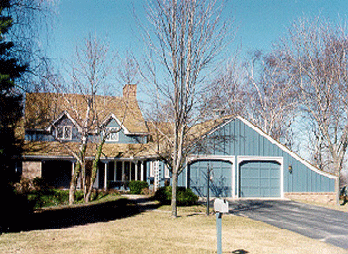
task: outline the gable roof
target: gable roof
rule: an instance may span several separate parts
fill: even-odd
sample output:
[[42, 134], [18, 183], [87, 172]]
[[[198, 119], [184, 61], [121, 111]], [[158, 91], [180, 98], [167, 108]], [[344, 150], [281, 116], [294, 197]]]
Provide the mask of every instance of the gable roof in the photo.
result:
[[68, 112], [64, 110], [57, 119], [56, 119], [50, 124], [45, 128], [49, 131], [51, 131], [51, 128], [56, 125], [59, 121], [65, 117], [69, 119], [73, 124], [74, 126], [78, 128], [78, 131], [81, 131], [81, 126], [77, 124], [77, 122], [70, 116]]
[[[67, 115], [74, 120], [74, 123], [81, 127], [86, 113], [87, 101], [91, 96], [76, 94], [44, 93], [26, 93], [25, 118], [25, 128], [30, 129], [44, 129], [48, 128], [60, 118], [64, 115]], [[102, 96], [96, 95], [94, 101], [98, 119], [100, 123], [113, 116], [120, 122], [127, 131], [127, 134], [144, 134], [148, 132], [144, 119], [139, 106], [136, 100], [123, 97], [107, 96]]]
[[290, 156], [299, 161], [313, 171], [319, 174], [329, 178], [337, 178], [337, 177], [329, 173], [320, 170], [306, 160], [300, 157], [299, 155], [292, 151], [284, 145], [267, 134], [260, 128], [256, 126], [249, 121], [240, 116], [234, 116], [232, 117], [231, 116], [227, 117], [221, 118], [221, 123], [211, 128], [209, 132], [207, 132], [205, 136], [209, 135], [213, 133], [226, 125], [231, 122], [237, 119], [252, 129], [260, 135], [265, 138], [270, 142], [275, 145], [279, 148], [284, 152], [289, 154]]

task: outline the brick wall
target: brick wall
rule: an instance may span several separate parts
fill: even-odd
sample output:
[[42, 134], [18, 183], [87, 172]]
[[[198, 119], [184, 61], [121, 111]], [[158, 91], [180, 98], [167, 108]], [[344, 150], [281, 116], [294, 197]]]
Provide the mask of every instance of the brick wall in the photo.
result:
[[22, 178], [24, 178], [33, 179], [37, 177], [41, 178], [42, 176], [42, 162], [34, 161], [24, 161], [22, 165]]
[[332, 192], [325, 192], [321, 193], [313, 192], [315, 193], [308, 192], [310, 193], [284, 193], [284, 197], [287, 198], [297, 200], [301, 200], [305, 201], [312, 202], [327, 204], [335, 204], [336, 193]]

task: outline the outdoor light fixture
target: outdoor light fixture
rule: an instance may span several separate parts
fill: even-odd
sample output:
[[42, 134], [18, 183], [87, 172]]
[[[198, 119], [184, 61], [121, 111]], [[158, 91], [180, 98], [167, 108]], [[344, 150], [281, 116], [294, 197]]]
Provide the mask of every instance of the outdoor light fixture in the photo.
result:
[[292, 174], [292, 165], [289, 165], [288, 168], [290, 174]]

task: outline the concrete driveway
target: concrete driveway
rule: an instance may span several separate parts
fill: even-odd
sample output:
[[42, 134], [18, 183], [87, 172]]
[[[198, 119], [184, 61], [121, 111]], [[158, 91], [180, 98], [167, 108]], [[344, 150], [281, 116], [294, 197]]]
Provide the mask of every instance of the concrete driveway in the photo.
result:
[[240, 216], [248, 217], [254, 220], [261, 221], [282, 229], [287, 229], [314, 239], [316, 239], [348, 250], [348, 213], [305, 204], [291, 201], [277, 200], [239, 200], [237, 201], [229, 201], [230, 213]]

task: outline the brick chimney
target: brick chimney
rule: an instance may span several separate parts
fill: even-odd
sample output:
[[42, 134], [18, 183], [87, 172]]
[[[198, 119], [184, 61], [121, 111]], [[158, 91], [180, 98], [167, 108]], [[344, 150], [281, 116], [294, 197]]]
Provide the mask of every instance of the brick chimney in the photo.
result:
[[123, 96], [124, 98], [136, 100], [137, 90], [137, 85], [135, 84], [126, 84], [125, 86], [124, 84], [123, 91]]

